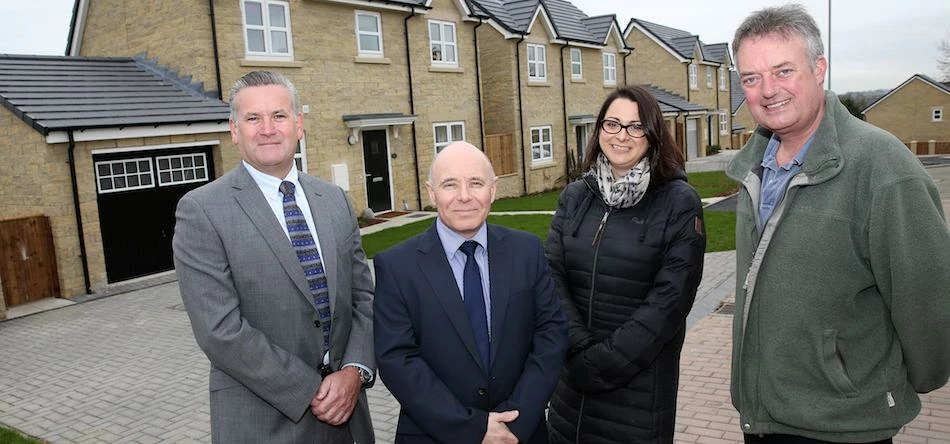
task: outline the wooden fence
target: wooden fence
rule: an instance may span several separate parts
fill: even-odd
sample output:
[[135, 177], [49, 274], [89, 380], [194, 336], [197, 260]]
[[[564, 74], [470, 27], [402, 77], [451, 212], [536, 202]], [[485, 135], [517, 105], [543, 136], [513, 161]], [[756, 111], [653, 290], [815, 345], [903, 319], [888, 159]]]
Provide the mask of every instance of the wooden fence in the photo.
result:
[[485, 152], [492, 164], [497, 176], [502, 176], [508, 174], [512, 174], [516, 172], [515, 161], [513, 149], [513, 137], [511, 133], [506, 134], [492, 135], [486, 135], [485, 140]]
[[7, 307], [13, 306], [49, 297], [59, 297], [60, 293], [57, 265], [49, 218], [45, 216], [34, 216], [24, 218], [0, 220], [0, 280], [2, 284], [3, 296]]

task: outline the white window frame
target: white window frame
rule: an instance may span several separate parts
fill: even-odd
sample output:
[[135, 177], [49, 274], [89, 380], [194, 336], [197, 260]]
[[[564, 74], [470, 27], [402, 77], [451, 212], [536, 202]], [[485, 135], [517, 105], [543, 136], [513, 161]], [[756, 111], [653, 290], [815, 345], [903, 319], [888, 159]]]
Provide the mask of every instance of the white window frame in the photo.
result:
[[[546, 48], [544, 45], [532, 44], [527, 44], [527, 51], [526, 49], [528, 80], [530, 81], [543, 82], [547, 80], [546, 71]], [[534, 75], [531, 74], [532, 70], [530, 68], [535, 67]]]
[[720, 135], [729, 135], [729, 130], [727, 112], [722, 109], [719, 113], [719, 119]]
[[[465, 141], [465, 125], [463, 121], [456, 121], [454, 122], [442, 122], [433, 124], [433, 138], [435, 150], [436, 153], [440, 152], [443, 148], [451, 143], [458, 141]], [[444, 128], [446, 137], [447, 138], [441, 142], [438, 138], [438, 128]], [[461, 134], [460, 138], [456, 139], [453, 136], [453, 128], [461, 128]]]
[[[205, 153], [200, 152], [198, 153], [191, 153], [160, 156], [155, 157], [155, 175], [157, 178], [158, 186], [167, 186], [209, 181], [208, 161]], [[168, 160], [169, 165], [165, 167], [162, 166], [162, 160]], [[192, 164], [189, 166], [184, 165], [186, 159], [190, 159]], [[181, 178], [175, 179], [175, 173], [181, 173]], [[167, 173], [170, 177], [167, 179], [163, 177], [163, 173]], [[201, 166], [194, 161], [201, 158]], [[178, 166], [173, 165], [175, 160], [180, 161]], [[186, 178], [190, 171], [192, 177]], [[200, 171], [201, 177], [198, 177]]]
[[706, 66], [706, 85], [708, 89], [712, 89], [714, 87], [713, 72], [713, 68], [710, 66]]
[[[290, 9], [289, 2], [281, 0], [241, 0], [241, 6], [243, 30], [243, 35], [245, 46], [246, 56], [259, 59], [271, 59], [282, 60], [293, 59], [294, 52], [290, 16]], [[263, 25], [248, 25], [247, 20], [246, 5], [249, 3], [261, 4], [262, 20]], [[249, 30], [263, 30], [265, 51], [258, 51], [251, 51], [249, 46], [248, 33]], [[270, 6], [280, 6], [283, 8], [286, 27], [278, 27], [270, 25]], [[272, 33], [281, 32], [286, 33], [287, 39], [287, 53], [273, 52]]]
[[307, 160], [306, 139], [305, 135], [303, 138], [299, 139], [298, 144], [295, 150], [294, 158], [295, 164], [300, 172], [308, 172]]
[[[378, 12], [355, 10], [355, 26], [358, 54], [359, 56], [370, 57], [384, 57], [384, 51], [381, 16]], [[376, 31], [364, 30], [360, 28], [360, 17], [369, 17], [375, 19], [376, 27]], [[375, 50], [362, 48], [362, 37], [371, 37], [375, 38], [379, 49]]]
[[725, 67], [718, 68], [719, 82], [719, 91], [727, 91], [727, 85], [726, 81], [727, 77], [727, 71]]
[[582, 52], [580, 48], [571, 48], [570, 52], [571, 58], [571, 80], [583, 80], [583, 57]]
[[938, 107], [933, 107], [932, 110], [932, 122], [942, 122], [943, 120], [944, 110], [942, 106]]
[[[155, 168], [150, 157], [134, 158], [100, 161], [94, 162], [94, 169], [96, 176], [96, 182], [98, 193], [103, 194], [151, 188], [156, 187], [154, 174]], [[149, 169], [147, 172], [141, 172], [138, 166], [140, 162], [147, 162]], [[134, 186], [128, 186], [128, 178], [135, 176], [139, 184]], [[108, 180], [111, 185], [110, 189], [102, 189], [102, 180]], [[122, 164], [122, 172], [118, 174], [114, 173], [114, 165]], [[108, 164], [109, 174], [101, 174], [100, 167]], [[136, 165], [136, 170], [133, 174], [128, 172], [128, 167], [130, 163]], [[146, 176], [150, 183], [143, 185], [141, 179]], [[121, 179], [123, 185], [116, 187], [116, 179]]]
[[[436, 20], [428, 20], [430, 60], [433, 66], [452, 67], [458, 67], [459, 63], [458, 50], [458, 43], [456, 31], [456, 23]], [[440, 31], [440, 37], [437, 41], [432, 34], [432, 25], [438, 26]], [[441, 60], [436, 60], [433, 45], [438, 45], [441, 50], [440, 54]], [[449, 33], [452, 37], [452, 41], [447, 41], [444, 37]], [[453, 60], [447, 60], [446, 54], [451, 54]]]
[[698, 68], [695, 63], [691, 63], [688, 67], [689, 87], [691, 89], [698, 89]]
[[[531, 145], [531, 163], [553, 162], [553, 132], [551, 126], [530, 127]], [[535, 136], [536, 132], [538, 136], [538, 142], [535, 142]], [[547, 150], [547, 155], [544, 154]], [[537, 157], [536, 155], [537, 148]]]
[[616, 54], [609, 52], [603, 52], [602, 54], [604, 75], [604, 84], [613, 86], [617, 84]]

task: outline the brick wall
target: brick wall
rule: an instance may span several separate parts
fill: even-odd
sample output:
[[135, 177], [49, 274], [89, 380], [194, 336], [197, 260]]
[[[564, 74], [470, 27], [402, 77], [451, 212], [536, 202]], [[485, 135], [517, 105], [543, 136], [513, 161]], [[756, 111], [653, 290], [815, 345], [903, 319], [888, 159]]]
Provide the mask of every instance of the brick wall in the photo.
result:
[[[866, 115], [866, 121], [890, 132], [906, 143], [914, 140], [925, 142], [929, 140], [944, 141], [950, 141], [950, 110], [950, 94], [941, 91], [919, 79], [915, 78], [896, 92], [873, 107]], [[944, 116], [942, 122], [932, 122], [932, 110], [934, 106], [943, 107]]]

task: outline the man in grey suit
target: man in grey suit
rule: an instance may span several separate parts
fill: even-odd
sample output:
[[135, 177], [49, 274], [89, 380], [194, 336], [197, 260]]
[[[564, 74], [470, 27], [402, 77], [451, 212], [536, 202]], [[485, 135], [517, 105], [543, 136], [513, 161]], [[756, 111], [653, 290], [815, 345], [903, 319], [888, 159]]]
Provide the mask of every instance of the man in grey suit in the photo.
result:
[[212, 441], [219, 443], [373, 443], [374, 435], [364, 389], [373, 383], [375, 368], [372, 319], [373, 285], [353, 211], [342, 189], [297, 171], [293, 158], [297, 143], [303, 136], [303, 117], [295, 87], [281, 74], [252, 71], [237, 81], [230, 91], [232, 139], [241, 154], [242, 163], [220, 178], [185, 195], [178, 204], [173, 249], [181, 293], [197, 342], [211, 362], [209, 381]]

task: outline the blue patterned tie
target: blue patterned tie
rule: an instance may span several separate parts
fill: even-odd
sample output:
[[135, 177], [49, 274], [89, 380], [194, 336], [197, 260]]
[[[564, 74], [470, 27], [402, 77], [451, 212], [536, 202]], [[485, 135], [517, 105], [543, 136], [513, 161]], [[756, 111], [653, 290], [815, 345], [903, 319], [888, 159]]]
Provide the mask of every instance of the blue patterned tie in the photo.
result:
[[470, 323], [473, 329], [476, 345], [480, 354], [486, 371], [490, 371], [490, 342], [486, 309], [481, 277], [478, 265], [475, 260], [474, 253], [478, 243], [474, 241], [466, 241], [458, 248], [467, 256], [463, 274], [463, 291], [464, 303]]
[[279, 189], [283, 196], [283, 207], [286, 224], [292, 245], [301, 264], [310, 289], [313, 303], [318, 312], [319, 319], [316, 323], [318, 328], [322, 329], [325, 350], [329, 349], [330, 329], [331, 325], [329, 296], [326, 275], [316, 243], [309, 229], [305, 218], [295, 199], [295, 185], [287, 180], [280, 183]]

